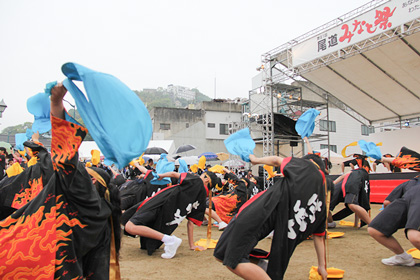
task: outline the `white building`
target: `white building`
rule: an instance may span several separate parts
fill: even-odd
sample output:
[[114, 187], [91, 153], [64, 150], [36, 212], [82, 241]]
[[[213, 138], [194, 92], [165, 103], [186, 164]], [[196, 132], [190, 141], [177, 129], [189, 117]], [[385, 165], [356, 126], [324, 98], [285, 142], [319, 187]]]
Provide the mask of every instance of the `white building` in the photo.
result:
[[174, 140], [176, 147], [187, 144], [194, 145], [197, 149], [190, 153], [196, 155], [206, 152], [227, 152], [223, 142], [230, 135], [229, 126], [232, 123], [237, 123], [241, 121], [242, 114], [240, 105], [232, 102], [203, 102], [195, 109], [155, 107], [149, 112], [152, 119], [153, 129], [153, 135], [152, 140]]
[[194, 100], [196, 97], [196, 93], [192, 90], [186, 87], [170, 84], [167, 88], [167, 92], [172, 94], [174, 97], [181, 98], [188, 100]]

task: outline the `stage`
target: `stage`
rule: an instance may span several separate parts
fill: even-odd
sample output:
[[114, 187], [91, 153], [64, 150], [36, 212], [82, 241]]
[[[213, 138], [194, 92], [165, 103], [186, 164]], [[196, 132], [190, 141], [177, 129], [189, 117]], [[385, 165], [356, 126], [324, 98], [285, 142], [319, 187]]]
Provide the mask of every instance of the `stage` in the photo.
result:
[[[371, 191], [370, 192], [370, 203], [383, 203], [384, 200], [393, 189], [399, 185], [411, 179], [420, 174], [420, 172], [401, 172], [399, 173], [374, 173], [369, 174], [370, 186]], [[332, 179], [336, 179], [339, 175], [331, 175], [327, 177]]]

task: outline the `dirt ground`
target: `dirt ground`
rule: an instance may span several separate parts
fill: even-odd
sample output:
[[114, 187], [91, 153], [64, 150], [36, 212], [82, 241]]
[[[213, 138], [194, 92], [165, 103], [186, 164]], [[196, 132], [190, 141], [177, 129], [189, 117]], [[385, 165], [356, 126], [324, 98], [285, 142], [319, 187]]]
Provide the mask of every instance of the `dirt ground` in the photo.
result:
[[[187, 243], [186, 222], [185, 220], [174, 233], [177, 237], [183, 238], [183, 242], [174, 258], [169, 260], [162, 259], [160, 256], [163, 251], [163, 246], [150, 257], [144, 250], [139, 250], [139, 239], [124, 236], [120, 260], [122, 280], [148, 279], [199, 280], [213, 279], [240, 279], [213, 258], [213, 248], [202, 252], [189, 250]], [[401, 280], [408, 279], [420, 279], [420, 260], [416, 260], [417, 265], [413, 267], [398, 267], [386, 266], [381, 263], [381, 258], [391, 257], [393, 253], [375, 241], [368, 235], [366, 226], [360, 229], [347, 226], [342, 226], [337, 224], [336, 228], [329, 231], [346, 233], [343, 237], [327, 240], [327, 255], [328, 267], [333, 267], [345, 270], [344, 279], [349, 280], [356, 279], [360, 280], [367, 279], [397, 279]], [[311, 266], [317, 264], [313, 241], [308, 240], [301, 243], [296, 249], [291, 259], [284, 279], [294, 279], [299, 280], [308, 279]], [[399, 231], [394, 235], [406, 251], [414, 247], [405, 237], [403, 229]], [[206, 237], [206, 226], [194, 228], [195, 241]], [[269, 251], [272, 239], [267, 238], [259, 242], [257, 247]], [[382, 206], [379, 204], [372, 204], [372, 217], [376, 216]], [[213, 226], [212, 239], [218, 239], [221, 233]], [[345, 221], [354, 221], [354, 215], [346, 217]], [[339, 205], [335, 211], [342, 210]]]

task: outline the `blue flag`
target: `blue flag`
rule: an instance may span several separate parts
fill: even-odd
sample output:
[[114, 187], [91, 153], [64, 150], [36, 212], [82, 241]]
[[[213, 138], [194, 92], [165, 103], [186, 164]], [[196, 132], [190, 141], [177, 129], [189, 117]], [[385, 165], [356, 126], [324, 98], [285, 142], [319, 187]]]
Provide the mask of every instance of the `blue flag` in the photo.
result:
[[381, 160], [382, 156], [380, 149], [374, 142], [367, 142], [364, 140], [359, 140], [358, 143], [360, 147], [366, 154], [366, 156], [368, 156], [378, 160]]
[[298, 134], [301, 135], [301, 138], [308, 137], [312, 135], [315, 125], [315, 120], [316, 118], [320, 113], [321, 112], [313, 108], [311, 108], [301, 115], [297, 121], [295, 125], [295, 129]]
[[255, 143], [251, 137], [250, 133], [249, 128], [244, 128], [231, 135], [226, 139], [224, 141], [225, 146], [229, 153], [240, 156], [242, 160], [247, 161], [245, 162], [250, 162], [249, 158], [249, 154], [253, 154], [253, 151], [255, 147]]
[[158, 180], [158, 174], [162, 174], [168, 172], [174, 171], [175, 166], [175, 162], [169, 162], [167, 158], [167, 154], [161, 154], [160, 158], [157, 163], [156, 166], [156, 172], [151, 173], [154, 175], [154, 179], [151, 180], [150, 183], [156, 185], [165, 185], [171, 183], [171, 179], [169, 177], [165, 177], [160, 180]]
[[39, 134], [45, 133], [51, 130], [50, 111], [50, 99], [48, 94], [44, 93], [39, 93], [27, 99], [27, 108], [28, 112], [34, 115], [34, 121], [31, 129], [33, 133], [39, 132]]
[[[64, 80], [63, 84], [73, 97], [82, 119], [99, 148], [106, 158], [117, 164], [119, 169], [127, 165], [132, 159], [137, 157], [145, 151], [152, 136], [152, 124], [150, 116], [145, 106], [138, 96], [116, 77], [108, 74], [97, 72], [75, 63], [67, 63], [62, 66], [62, 71], [68, 79]], [[82, 81], [85, 88], [86, 96], [73, 81]]]
[[17, 133], [19, 134], [15, 134], [15, 149], [19, 150], [20, 151], [25, 151], [23, 143], [28, 140], [26, 133]]
[[185, 161], [186, 160], [180, 159], [177, 161], [179, 162], [179, 166], [178, 171], [179, 173], [183, 173], [188, 172], [188, 166]]

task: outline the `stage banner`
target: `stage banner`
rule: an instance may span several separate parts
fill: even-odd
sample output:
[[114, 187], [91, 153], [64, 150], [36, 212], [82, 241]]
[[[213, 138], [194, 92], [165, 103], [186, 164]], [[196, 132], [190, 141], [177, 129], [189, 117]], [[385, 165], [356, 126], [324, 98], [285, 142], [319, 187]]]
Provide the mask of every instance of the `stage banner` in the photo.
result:
[[292, 48], [292, 65], [295, 67], [339, 50], [375, 36], [399, 26], [404, 29], [403, 24], [420, 17], [420, 0], [392, 0], [384, 4], [368, 11], [327, 31], [321, 33], [293, 47]]

